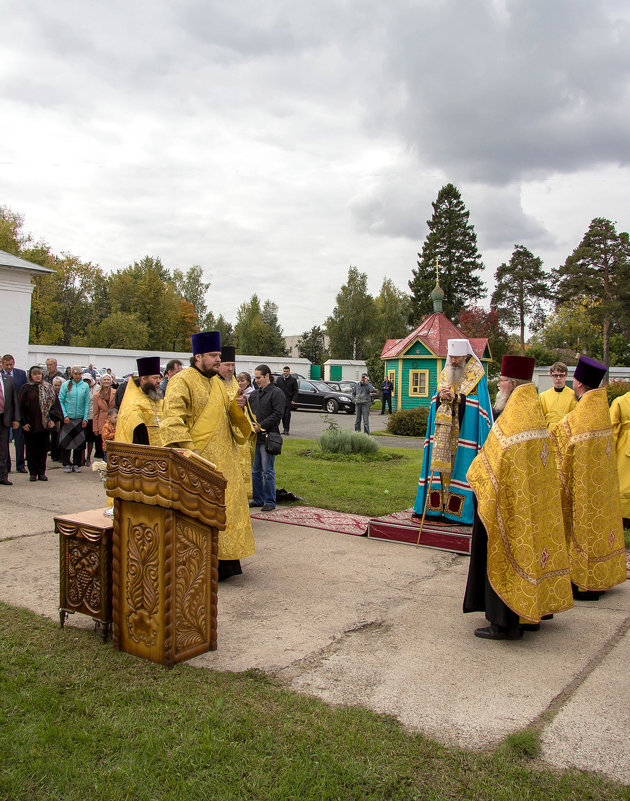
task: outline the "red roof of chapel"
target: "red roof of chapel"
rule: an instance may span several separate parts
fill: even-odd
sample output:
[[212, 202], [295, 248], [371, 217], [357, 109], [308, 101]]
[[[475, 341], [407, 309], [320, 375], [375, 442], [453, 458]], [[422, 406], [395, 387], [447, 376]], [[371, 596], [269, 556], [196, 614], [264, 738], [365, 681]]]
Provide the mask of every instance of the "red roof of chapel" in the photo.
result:
[[440, 358], [447, 358], [447, 344], [449, 339], [469, 339], [473, 350], [478, 358], [482, 358], [488, 343], [488, 338], [467, 338], [442, 312], [434, 312], [422, 321], [420, 325], [403, 339], [390, 339], [386, 341], [381, 354], [381, 359], [398, 357], [402, 355], [417, 339]]

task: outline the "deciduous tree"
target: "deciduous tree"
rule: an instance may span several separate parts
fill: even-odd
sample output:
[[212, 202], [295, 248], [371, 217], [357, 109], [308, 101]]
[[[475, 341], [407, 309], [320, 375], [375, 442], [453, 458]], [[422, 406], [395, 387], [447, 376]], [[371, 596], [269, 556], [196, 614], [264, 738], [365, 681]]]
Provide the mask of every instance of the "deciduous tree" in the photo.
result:
[[374, 299], [367, 293], [367, 274], [359, 272], [355, 266], [350, 266], [346, 283], [341, 288], [336, 297], [336, 305], [331, 316], [327, 318], [325, 326], [330, 339], [330, 350], [332, 358], [348, 359], [364, 359], [368, 349], [368, 340], [374, 324]]
[[328, 358], [328, 354], [325, 344], [325, 331], [319, 326], [314, 326], [308, 331], [303, 332], [297, 343], [299, 357], [308, 359], [312, 364], [323, 365], [324, 361]]

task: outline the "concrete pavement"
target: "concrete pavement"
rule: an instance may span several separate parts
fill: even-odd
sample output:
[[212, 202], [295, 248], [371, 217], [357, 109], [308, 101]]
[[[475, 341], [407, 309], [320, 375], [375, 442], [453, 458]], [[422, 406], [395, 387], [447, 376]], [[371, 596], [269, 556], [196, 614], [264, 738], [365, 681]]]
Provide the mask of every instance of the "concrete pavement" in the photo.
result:
[[[440, 741], [474, 749], [494, 746], [506, 735], [530, 724], [542, 727], [543, 758], [554, 766], [593, 769], [630, 785], [630, 709], [628, 687], [630, 648], [630, 581], [608, 593], [598, 602], [582, 603], [515, 642], [492, 642], [474, 638], [473, 629], [484, 622], [481, 615], [462, 615], [461, 608], [468, 558], [443, 552], [311, 529], [254, 520], [257, 554], [243, 561], [244, 574], [220, 585], [218, 650], [190, 661], [195, 667], [237, 671], [259, 667], [288, 687], [332, 703], [355, 704], [397, 716], [409, 729], [420, 730]], [[14, 487], [0, 487], [0, 599], [58, 621], [58, 544], [52, 528], [54, 514], [104, 506], [105, 495], [96, 473], [66, 474], [53, 467], [47, 483], [28, 483], [28, 476], [11, 474]], [[73, 614], [65, 625], [92, 628], [88, 618]]]

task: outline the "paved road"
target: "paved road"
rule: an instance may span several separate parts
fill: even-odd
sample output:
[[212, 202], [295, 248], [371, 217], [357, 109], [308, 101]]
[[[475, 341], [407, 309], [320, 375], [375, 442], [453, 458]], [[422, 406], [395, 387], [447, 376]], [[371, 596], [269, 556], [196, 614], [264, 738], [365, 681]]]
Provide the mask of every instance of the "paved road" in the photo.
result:
[[[328, 426], [328, 421], [332, 420], [341, 428], [347, 430], [354, 430], [355, 414], [338, 413], [334, 415], [328, 415], [324, 413], [308, 410], [300, 410], [292, 413], [291, 424], [291, 436], [309, 439], [316, 439]], [[422, 447], [422, 442], [416, 438], [394, 437], [379, 437], [378, 441], [381, 446], [398, 447], [418, 449]], [[370, 416], [370, 432], [382, 431], [386, 429], [388, 418], [387, 414], [381, 415], [379, 411], [371, 411]]]

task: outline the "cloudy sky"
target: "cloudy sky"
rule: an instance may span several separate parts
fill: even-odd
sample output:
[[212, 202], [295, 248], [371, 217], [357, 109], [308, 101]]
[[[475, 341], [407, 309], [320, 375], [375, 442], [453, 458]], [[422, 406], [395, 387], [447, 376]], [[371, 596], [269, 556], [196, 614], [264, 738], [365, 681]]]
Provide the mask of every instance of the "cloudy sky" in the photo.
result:
[[386, 275], [405, 291], [440, 187], [449, 182], [459, 187], [477, 233], [488, 282], [516, 244], [525, 244], [551, 268], [564, 261], [597, 215], [615, 220], [619, 230], [630, 230], [630, 5], [624, 0], [150, 0], [0, 0], [0, 204], [25, 215], [27, 229], [58, 252], [67, 251], [108, 269], [118, 269], [146, 255], [159, 256], [169, 268], [201, 265], [210, 284], [208, 307], [234, 321], [237, 307], [254, 293], [277, 302], [284, 334], [298, 334], [325, 320], [351, 264], [368, 274], [370, 292], [377, 294]]

